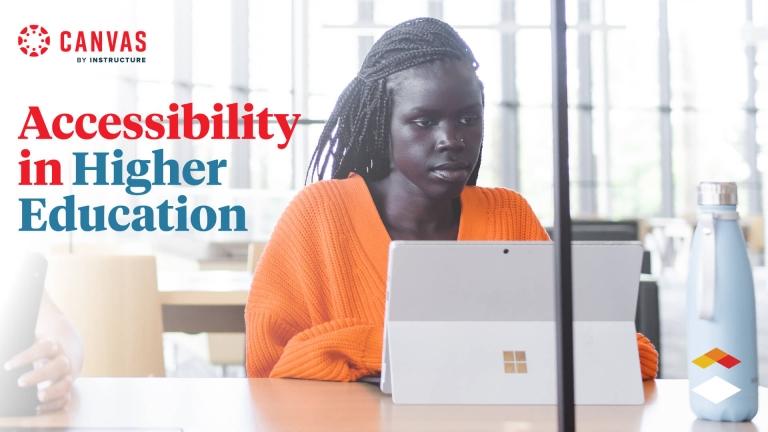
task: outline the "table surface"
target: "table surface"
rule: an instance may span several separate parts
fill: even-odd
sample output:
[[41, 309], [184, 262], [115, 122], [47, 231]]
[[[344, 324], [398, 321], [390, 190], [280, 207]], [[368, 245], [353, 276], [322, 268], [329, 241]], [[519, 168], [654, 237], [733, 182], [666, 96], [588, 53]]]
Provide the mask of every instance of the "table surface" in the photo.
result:
[[[68, 411], [36, 417], [16, 418], [0, 418], [0, 427], [37, 427], [108, 428], [124, 428], [199, 431], [491, 431], [505, 432], [556, 431], [556, 406], [417, 406], [395, 405], [373, 385], [362, 383], [339, 383], [281, 379], [232, 379], [218, 378], [196, 379], [154, 378], [84, 378], [77, 381], [72, 405]], [[688, 406], [687, 380], [657, 380], [645, 382], [645, 404], [638, 406], [577, 406], [577, 428], [582, 431], [672, 431], [701, 432], [724, 431], [768, 431], [768, 389], [760, 387], [760, 410], [751, 423], [720, 423], [695, 420]]]
[[217, 270], [215, 271], [192, 271], [158, 272], [158, 287], [161, 304], [166, 305], [193, 306], [224, 306], [245, 305], [250, 287], [252, 276], [250, 272], [244, 271], [238, 271]]

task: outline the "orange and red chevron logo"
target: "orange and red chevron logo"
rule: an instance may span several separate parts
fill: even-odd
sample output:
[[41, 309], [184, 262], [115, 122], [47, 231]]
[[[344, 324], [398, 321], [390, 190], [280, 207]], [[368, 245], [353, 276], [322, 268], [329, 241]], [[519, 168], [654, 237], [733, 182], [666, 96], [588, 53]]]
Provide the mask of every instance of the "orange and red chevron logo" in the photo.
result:
[[[740, 392], [740, 388], [718, 376], [713, 376], [708, 379], [691, 390], [712, 403], [717, 404]], [[740, 360], [718, 348], [715, 348], [691, 361], [703, 369], [705, 369], [717, 362], [728, 370], [742, 362]]]
[[717, 348], [715, 348], [693, 360], [692, 362], [703, 369], [707, 368], [715, 363], [717, 363], [729, 369], [741, 363], [741, 361], [733, 356]]

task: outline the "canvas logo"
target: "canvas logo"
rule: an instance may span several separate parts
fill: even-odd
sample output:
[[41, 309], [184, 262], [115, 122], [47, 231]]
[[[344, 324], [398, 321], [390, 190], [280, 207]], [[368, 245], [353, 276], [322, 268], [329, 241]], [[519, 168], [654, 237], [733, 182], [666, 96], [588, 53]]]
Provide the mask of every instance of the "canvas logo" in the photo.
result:
[[[714, 404], [718, 404], [741, 391], [741, 389], [722, 378], [715, 375], [691, 390]], [[729, 369], [741, 363], [739, 359], [717, 348], [715, 348], [691, 361], [702, 369], [705, 369], [717, 363], [726, 368]]]
[[507, 374], [524, 374], [528, 373], [526, 355], [526, 351], [503, 351], [504, 372]]
[[[43, 26], [36, 24], [32, 24], [22, 28], [17, 39], [19, 48], [24, 55], [37, 58], [53, 48], [60, 54], [79, 63], [146, 63], [147, 35], [145, 31], [121, 29], [117, 30], [75, 30], [65, 29], [52, 34]], [[54, 46], [50, 45], [53, 36]]]
[[48, 51], [50, 44], [50, 36], [46, 28], [36, 24], [31, 24], [21, 29], [18, 36], [18, 44], [22, 53], [31, 57], [37, 57], [43, 55]]

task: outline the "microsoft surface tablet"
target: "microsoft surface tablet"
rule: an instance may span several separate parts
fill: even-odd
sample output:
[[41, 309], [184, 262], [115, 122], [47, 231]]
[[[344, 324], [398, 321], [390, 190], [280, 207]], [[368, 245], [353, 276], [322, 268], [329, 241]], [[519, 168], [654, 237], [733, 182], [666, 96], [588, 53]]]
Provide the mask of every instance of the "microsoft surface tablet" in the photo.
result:
[[[394, 402], [420, 404], [556, 404], [556, 361], [554, 299], [554, 248], [551, 242], [396, 242], [390, 248], [381, 389], [392, 393]], [[573, 247], [573, 281], [575, 396], [577, 404], [622, 405], [644, 403], [634, 323], [642, 253], [639, 242], [574, 242]]]

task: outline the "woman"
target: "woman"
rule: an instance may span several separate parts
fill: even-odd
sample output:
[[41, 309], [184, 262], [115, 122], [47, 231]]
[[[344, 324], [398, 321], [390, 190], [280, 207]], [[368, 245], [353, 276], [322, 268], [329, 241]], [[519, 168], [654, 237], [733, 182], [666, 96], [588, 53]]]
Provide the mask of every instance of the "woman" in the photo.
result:
[[[548, 236], [524, 198], [508, 189], [474, 187], [479, 171], [483, 132], [483, 87], [476, 74], [477, 63], [469, 47], [450, 26], [436, 19], [421, 18], [401, 23], [385, 33], [372, 47], [355, 79], [344, 89], [323, 131], [311, 161], [308, 177], [320, 180], [300, 192], [282, 215], [256, 269], [246, 310], [247, 353], [246, 368], [250, 377], [288, 377], [324, 380], [351, 381], [380, 372], [388, 245], [391, 240], [548, 240]], [[647, 339], [638, 334], [643, 378], [655, 377], [658, 354]]]

